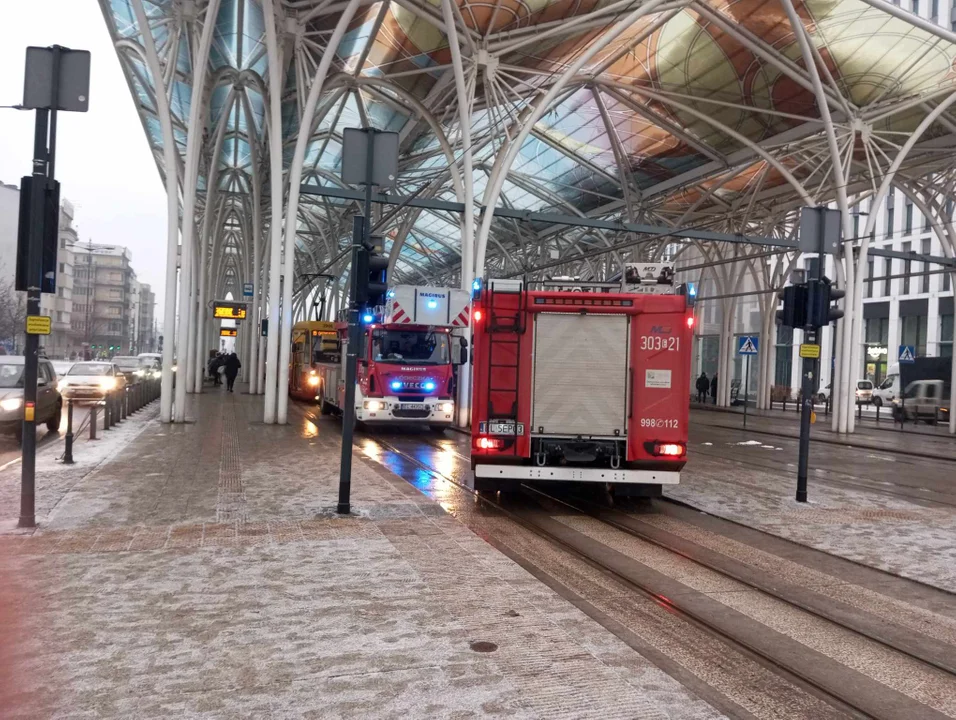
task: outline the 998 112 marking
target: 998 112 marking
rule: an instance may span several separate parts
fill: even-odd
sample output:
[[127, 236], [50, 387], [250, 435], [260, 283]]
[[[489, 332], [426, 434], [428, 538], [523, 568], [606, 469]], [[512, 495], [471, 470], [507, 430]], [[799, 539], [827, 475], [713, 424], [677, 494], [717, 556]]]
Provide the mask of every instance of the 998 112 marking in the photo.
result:
[[669, 429], [677, 429], [679, 426], [679, 421], [675, 419], [647, 418], [640, 418], [640, 426], [648, 428]]

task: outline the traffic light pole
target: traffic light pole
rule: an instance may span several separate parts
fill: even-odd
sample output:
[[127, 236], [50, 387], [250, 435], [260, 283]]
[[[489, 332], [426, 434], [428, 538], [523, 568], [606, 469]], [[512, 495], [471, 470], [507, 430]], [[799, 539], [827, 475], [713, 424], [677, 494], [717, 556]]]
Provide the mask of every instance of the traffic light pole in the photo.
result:
[[[352, 458], [352, 449], [355, 419], [355, 387], [357, 371], [358, 349], [360, 342], [359, 308], [356, 296], [360, 279], [356, 270], [359, 264], [359, 253], [361, 252], [365, 229], [368, 225], [361, 216], [353, 216], [353, 241], [351, 251], [351, 263], [348, 317], [348, 341], [346, 351], [346, 363], [345, 394], [343, 411], [339, 493], [336, 513], [341, 514], [350, 514], [350, 493]], [[370, 210], [366, 204], [366, 214]]]
[[[50, 111], [46, 109], [36, 109], [33, 167], [30, 198], [29, 241], [27, 259], [27, 316], [38, 316], [40, 312], [42, 277], [42, 249], [48, 174], [52, 161], [48, 148], [48, 140]], [[35, 514], [36, 407], [38, 378], [39, 335], [27, 332], [25, 347], [23, 419], [22, 428], [21, 504], [18, 528], [32, 528], [36, 525]]]
[[[796, 502], [807, 502], [808, 496], [807, 486], [808, 478], [808, 462], [810, 435], [811, 415], [813, 411], [813, 380], [816, 361], [810, 358], [802, 358], [802, 396], [800, 426], [798, 467]], [[806, 326], [804, 333], [804, 342], [810, 344], [817, 344], [818, 330]]]

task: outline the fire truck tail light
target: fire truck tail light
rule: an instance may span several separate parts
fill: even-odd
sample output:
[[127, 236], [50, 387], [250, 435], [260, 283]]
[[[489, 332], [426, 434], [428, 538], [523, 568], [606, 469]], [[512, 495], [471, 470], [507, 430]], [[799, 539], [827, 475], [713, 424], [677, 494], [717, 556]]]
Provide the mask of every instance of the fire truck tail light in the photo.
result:
[[478, 449], [486, 450], [499, 449], [503, 447], [504, 443], [503, 439], [486, 437], [479, 437], [477, 440]]
[[660, 442], [654, 444], [653, 454], [658, 456], [675, 457], [682, 457], [685, 453], [685, 446], [681, 443], [658, 443]]
[[475, 322], [476, 322], [480, 321], [482, 317], [482, 313], [481, 310], [475, 310], [473, 313], [473, 318]]
[[687, 317], [686, 322], [688, 328], [693, 328], [695, 323], [695, 319], [692, 315]]

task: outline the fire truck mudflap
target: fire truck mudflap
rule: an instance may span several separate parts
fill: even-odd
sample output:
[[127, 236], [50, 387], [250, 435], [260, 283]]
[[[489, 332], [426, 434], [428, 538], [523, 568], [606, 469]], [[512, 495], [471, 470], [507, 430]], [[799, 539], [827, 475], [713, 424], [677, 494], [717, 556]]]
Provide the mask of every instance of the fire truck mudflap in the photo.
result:
[[692, 314], [688, 313], [685, 296], [612, 293], [578, 293], [518, 290], [510, 292], [498, 290], [493, 283], [483, 291], [475, 312], [472, 466], [477, 490], [503, 490], [527, 481], [606, 483], [621, 495], [657, 495], [664, 484], [677, 484], [686, 458]]

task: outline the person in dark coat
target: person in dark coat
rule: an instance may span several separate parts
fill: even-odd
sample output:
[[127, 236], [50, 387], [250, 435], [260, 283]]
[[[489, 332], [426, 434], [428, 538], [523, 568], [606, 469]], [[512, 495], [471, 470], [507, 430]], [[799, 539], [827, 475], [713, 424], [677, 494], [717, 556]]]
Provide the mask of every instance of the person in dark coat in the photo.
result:
[[224, 372], [227, 382], [227, 389], [229, 392], [233, 392], [234, 383], [241, 367], [241, 363], [236, 353], [234, 352], [226, 356], [224, 363], [225, 370]]
[[710, 381], [703, 371], [696, 381], [696, 386], [698, 403], [705, 403], [710, 385]]
[[208, 366], [208, 372], [212, 379], [213, 379], [214, 385], [222, 385], [219, 372], [220, 367], [223, 363], [223, 357], [221, 353], [218, 353], [210, 359]]
[[710, 393], [713, 399], [713, 402], [716, 406], [717, 403], [718, 383], [718, 377], [716, 372], [711, 381], [710, 386]]

